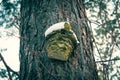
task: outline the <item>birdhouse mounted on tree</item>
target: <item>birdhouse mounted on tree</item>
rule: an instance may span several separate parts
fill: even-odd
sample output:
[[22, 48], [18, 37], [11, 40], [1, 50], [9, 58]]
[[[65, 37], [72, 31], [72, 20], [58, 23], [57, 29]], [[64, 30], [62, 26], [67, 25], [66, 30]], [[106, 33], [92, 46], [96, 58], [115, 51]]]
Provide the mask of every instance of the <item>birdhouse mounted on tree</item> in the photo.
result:
[[71, 27], [69, 23], [65, 22], [59, 22], [61, 23], [57, 23], [51, 26], [46, 30], [45, 34], [46, 40], [45, 47], [48, 57], [54, 59], [65, 61], [67, 61], [70, 55], [76, 47], [79, 42], [75, 34], [71, 29]]

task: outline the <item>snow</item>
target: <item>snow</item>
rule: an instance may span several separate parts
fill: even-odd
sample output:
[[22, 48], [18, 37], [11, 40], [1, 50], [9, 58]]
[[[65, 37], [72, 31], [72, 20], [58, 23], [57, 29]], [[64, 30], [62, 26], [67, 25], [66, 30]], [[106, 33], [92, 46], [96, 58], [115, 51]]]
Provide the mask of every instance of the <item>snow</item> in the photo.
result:
[[49, 27], [45, 32], [45, 37], [52, 32], [57, 30], [64, 29], [64, 26], [65, 22], [61, 22], [57, 23]]
[[[57, 30], [64, 29], [64, 25], [66, 22], [61, 22], [54, 24], [48, 28], [45, 32], [45, 37], [52, 32]], [[73, 34], [77, 42], [78, 44], [79, 42], [75, 33], [73, 30], [70, 30]], [[68, 23], [71, 24], [68, 22], [66, 23]]]
[[80, 43], [74, 31], [72, 30], [70, 30], [73, 34], [78, 44]]

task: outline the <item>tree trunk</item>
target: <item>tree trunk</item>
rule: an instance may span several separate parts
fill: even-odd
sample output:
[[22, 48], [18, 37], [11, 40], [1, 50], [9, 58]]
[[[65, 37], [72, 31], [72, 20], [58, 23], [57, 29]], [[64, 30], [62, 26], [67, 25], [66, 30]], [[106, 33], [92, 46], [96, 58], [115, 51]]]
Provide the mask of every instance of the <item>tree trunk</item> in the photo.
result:
[[[91, 32], [89, 26], [87, 25], [87, 21], [85, 9], [83, 4], [83, 0], [22, 0], [21, 5], [21, 20], [20, 33], [21, 37], [20, 48], [20, 80], [98, 80], [98, 78], [95, 61], [94, 61], [92, 41], [91, 38]], [[49, 27], [50, 26], [56, 23], [66, 21], [66, 18], [68, 18], [73, 29], [73, 30], [76, 34], [80, 43], [77, 47], [77, 49], [72, 52], [71, 55], [67, 61], [64, 61], [56, 60], [48, 58], [47, 54], [44, 47], [45, 37], [44, 33]]]

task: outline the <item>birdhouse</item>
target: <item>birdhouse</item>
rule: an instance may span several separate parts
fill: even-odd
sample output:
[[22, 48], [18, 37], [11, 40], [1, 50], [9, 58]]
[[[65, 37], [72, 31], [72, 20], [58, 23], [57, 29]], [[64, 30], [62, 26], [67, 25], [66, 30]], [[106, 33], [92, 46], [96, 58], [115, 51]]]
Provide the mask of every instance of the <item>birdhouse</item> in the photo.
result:
[[[77, 43], [76, 38], [74, 35], [76, 34], [72, 34], [74, 33], [70, 31], [63, 28], [55, 30], [52, 31], [50, 30], [51, 31], [48, 35], [47, 32], [46, 33], [47, 35], [45, 35], [46, 37], [45, 47], [48, 57], [54, 59], [65, 61], [67, 61], [69, 57], [73, 51], [76, 47]], [[63, 26], [65, 25], [60, 25]], [[57, 25], [56, 26], [57, 28]]]

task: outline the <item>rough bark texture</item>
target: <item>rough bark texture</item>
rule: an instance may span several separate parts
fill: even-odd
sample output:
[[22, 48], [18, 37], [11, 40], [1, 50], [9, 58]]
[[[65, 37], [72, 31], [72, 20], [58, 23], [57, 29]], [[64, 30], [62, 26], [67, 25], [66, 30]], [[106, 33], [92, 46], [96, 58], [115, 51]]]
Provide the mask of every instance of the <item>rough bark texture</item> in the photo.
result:
[[[84, 7], [82, 0], [22, 0], [21, 5], [21, 22], [20, 33], [21, 37], [20, 48], [20, 80], [98, 80], [97, 72], [96, 71], [96, 67], [92, 50], [92, 45], [90, 28], [88, 27], [86, 19], [86, 15]], [[48, 58], [46, 52], [45, 52], [43, 44], [45, 40], [44, 33], [47, 28], [53, 24], [58, 23], [56, 22], [66, 21], [66, 17], [70, 19], [70, 23], [72, 27], [79, 39], [80, 43], [75, 51], [73, 52], [68, 61], [64, 61], [54, 60]]]

